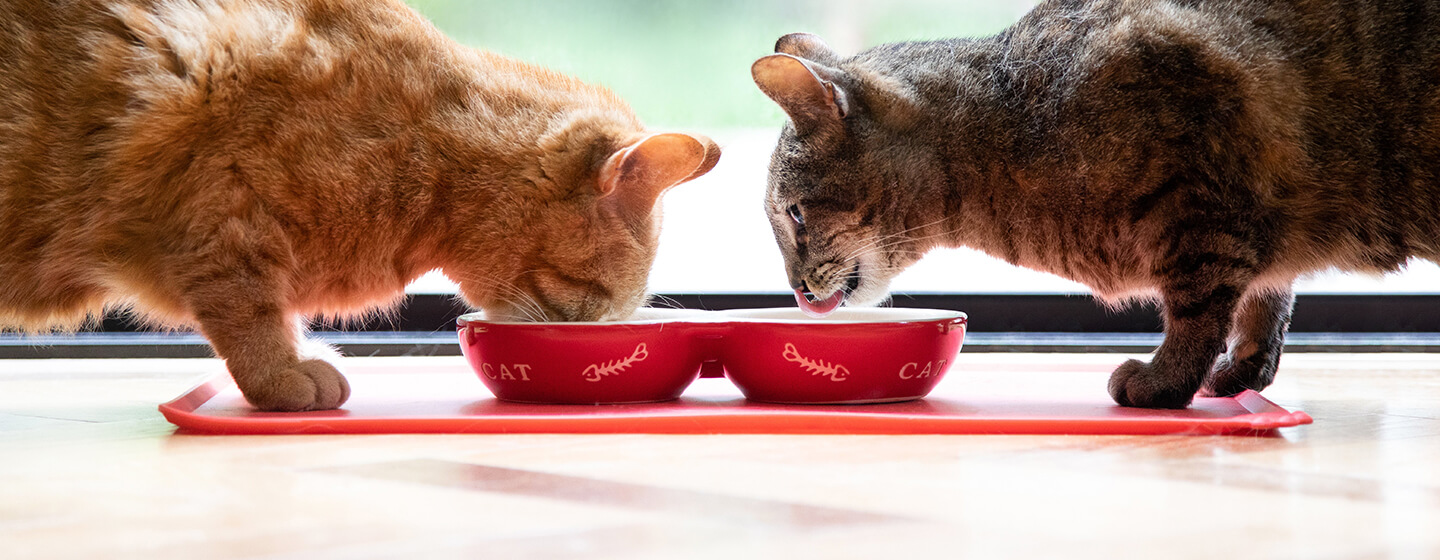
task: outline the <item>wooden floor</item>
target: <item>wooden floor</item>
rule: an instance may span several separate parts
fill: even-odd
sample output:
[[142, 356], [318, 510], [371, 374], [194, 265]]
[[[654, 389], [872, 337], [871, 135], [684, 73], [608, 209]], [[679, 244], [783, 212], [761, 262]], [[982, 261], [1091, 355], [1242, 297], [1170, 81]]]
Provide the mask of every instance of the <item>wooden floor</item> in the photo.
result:
[[[155, 409], [217, 369], [214, 360], [92, 360], [0, 361], [0, 558], [690, 558], [1297, 558], [1440, 558], [1440, 355], [1290, 354], [1267, 397], [1288, 408], [1308, 411], [1316, 422], [1269, 437], [1201, 436], [829, 436], [493, 435], [479, 436], [177, 436]], [[956, 372], [984, 365], [1120, 361], [1123, 355], [962, 354]], [[407, 358], [406, 365], [448, 362], [456, 358]]]

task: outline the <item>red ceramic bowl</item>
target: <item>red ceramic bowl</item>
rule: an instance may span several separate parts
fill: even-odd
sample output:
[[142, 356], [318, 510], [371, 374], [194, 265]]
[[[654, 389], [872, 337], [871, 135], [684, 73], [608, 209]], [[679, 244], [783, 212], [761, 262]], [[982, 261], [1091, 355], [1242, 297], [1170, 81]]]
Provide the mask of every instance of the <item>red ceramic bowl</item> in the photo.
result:
[[825, 404], [891, 402], [922, 398], [938, 383], [961, 346], [966, 326], [964, 313], [933, 310], [860, 308], [840, 310], [824, 318], [809, 318], [796, 308], [744, 310], [719, 313], [644, 308], [628, 321], [597, 323], [527, 323], [486, 321], [480, 313], [462, 316], [458, 322], [462, 351], [483, 383], [500, 399], [519, 402], [584, 404], [653, 402], [676, 399], [707, 365], [723, 365], [724, 374], [750, 399], [764, 402]]
[[580, 404], [657, 402], [674, 399], [697, 378], [702, 362], [697, 344], [683, 319], [698, 317], [693, 311], [644, 309], [628, 321], [555, 323], [485, 321], [482, 312], [461, 316], [457, 321], [462, 351], [484, 384], [500, 399], [514, 402]]
[[725, 339], [723, 361], [727, 377], [751, 400], [778, 403], [828, 404], [852, 404], [894, 402], [922, 398], [930, 392], [948, 370], [962, 344], [968, 319], [963, 313], [937, 310], [890, 308], [843, 308], [823, 318], [809, 318], [797, 308], [726, 311], [732, 326]]

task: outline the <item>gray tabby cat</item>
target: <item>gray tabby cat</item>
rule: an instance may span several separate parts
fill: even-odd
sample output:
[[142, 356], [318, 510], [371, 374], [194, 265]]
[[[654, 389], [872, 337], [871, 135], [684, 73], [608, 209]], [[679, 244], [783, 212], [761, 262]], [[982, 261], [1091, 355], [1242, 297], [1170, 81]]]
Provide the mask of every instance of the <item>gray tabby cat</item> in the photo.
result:
[[1130, 360], [1114, 371], [1108, 387], [1117, 404], [1181, 409], [1196, 395], [1230, 395], [1272, 383], [1292, 309], [1292, 283], [1300, 276], [1330, 267], [1373, 272], [1398, 270], [1412, 257], [1440, 258], [1440, 1], [1070, 0], [1044, 2], [1010, 28], [993, 37], [882, 45], [847, 59], [810, 34], [789, 34], [751, 68], [756, 84], [790, 116], [773, 157], [766, 205], [793, 287], [821, 301], [801, 304], [822, 309], [842, 297], [860, 305], [883, 299], [889, 278], [935, 247], [972, 246], [1009, 262], [1083, 282], [1107, 303], [1157, 297], [1163, 308], [1166, 337], [1150, 363]]

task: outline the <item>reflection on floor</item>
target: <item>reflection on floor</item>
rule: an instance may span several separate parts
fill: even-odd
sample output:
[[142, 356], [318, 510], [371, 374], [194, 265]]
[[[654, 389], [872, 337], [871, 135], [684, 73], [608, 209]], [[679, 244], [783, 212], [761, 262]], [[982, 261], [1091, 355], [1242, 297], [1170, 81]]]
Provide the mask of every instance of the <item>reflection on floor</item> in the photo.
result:
[[[1264, 396], [1315, 417], [1314, 425], [1281, 430], [1278, 437], [1190, 436], [737, 436], [595, 435], [181, 436], [157, 414], [154, 406], [185, 391], [219, 366], [214, 360], [0, 360], [0, 557], [16, 558], [206, 557], [762, 558], [1053, 557], [1281, 558], [1440, 557], [1440, 416], [1440, 354], [1287, 354], [1279, 380]], [[1093, 365], [1118, 361], [1120, 355], [963, 354], [953, 376], [972, 369], [1002, 370], [1044, 364], [1103, 384], [1105, 374]], [[456, 358], [367, 358], [355, 365], [451, 366]]]

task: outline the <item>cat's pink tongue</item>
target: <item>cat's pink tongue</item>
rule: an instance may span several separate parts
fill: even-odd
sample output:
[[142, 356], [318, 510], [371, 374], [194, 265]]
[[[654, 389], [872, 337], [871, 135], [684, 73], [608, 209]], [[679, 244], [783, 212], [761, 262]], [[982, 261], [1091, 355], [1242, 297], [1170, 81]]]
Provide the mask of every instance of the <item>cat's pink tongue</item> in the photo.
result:
[[822, 318], [830, 314], [844, 302], [845, 296], [844, 292], [838, 290], [828, 298], [819, 301], [813, 302], [800, 290], [796, 290], [795, 295], [798, 305], [802, 312], [811, 317], [818, 318]]

